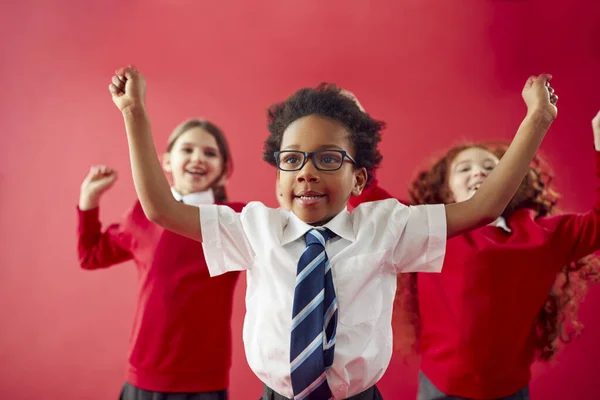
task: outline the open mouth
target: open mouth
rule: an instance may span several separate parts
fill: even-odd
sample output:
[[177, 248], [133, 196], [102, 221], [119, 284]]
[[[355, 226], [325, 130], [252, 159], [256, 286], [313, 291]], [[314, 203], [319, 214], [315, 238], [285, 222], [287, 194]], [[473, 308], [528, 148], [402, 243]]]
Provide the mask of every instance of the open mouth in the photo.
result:
[[308, 192], [302, 192], [296, 195], [295, 194], [295, 199], [302, 205], [308, 206], [313, 205], [318, 203], [327, 197], [326, 195], [318, 192], [310, 191], [306, 191]]
[[472, 185], [467, 189], [470, 190], [477, 191], [480, 187], [482, 183], [483, 182], [479, 182], [477, 183]]
[[207, 174], [206, 171], [195, 171], [185, 170], [185, 173], [196, 176], [205, 176]]

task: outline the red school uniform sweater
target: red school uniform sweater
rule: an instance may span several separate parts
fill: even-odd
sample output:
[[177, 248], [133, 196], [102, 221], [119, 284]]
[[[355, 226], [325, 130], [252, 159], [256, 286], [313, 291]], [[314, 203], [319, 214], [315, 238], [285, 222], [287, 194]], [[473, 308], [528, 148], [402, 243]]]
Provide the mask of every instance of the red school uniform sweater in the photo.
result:
[[[535, 356], [535, 334], [534, 325], [558, 274], [565, 265], [600, 249], [600, 188], [597, 188], [595, 208], [586, 213], [560, 215], [536, 218], [533, 211], [525, 209], [515, 212], [507, 221], [510, 233], [498, 227], [489, 225], [448, 240], [442, 272], [438, 274], [419, 273], [418, 278], [418, 294], [421, 323], [422, 370], [438, 389], [449, 395], [479, 399], [492, 399], [508, 396], [527, 386], [531, 377], [530, 368]], [[600, 152], [596, 152], [596, 174], [600, 181]]]
[[[231, 334], [230, 321], [232, 309], [233, 292], [239, 273], [234, 272], [211, 278], [204, 257], [201, 243], [166, 230], [147, 219], [138, 201], [120, 224], [111, 225], [102, 233], [98, 208], [85, 211], [78, 210], [78, 251], [81, 267], [90, 270], [104, 268], [132, 259], [137, 266], [139, 278], [139, 292], [133, 327], [130, 339], [129, 362], [126, 381], [141, 389], [159, 392], [202, 392], [222, 390], [228, 388], [228, 378], [231, 361]], [[240, 212], [244, 205], [237, 203], [228, 203], [229, 207]]]

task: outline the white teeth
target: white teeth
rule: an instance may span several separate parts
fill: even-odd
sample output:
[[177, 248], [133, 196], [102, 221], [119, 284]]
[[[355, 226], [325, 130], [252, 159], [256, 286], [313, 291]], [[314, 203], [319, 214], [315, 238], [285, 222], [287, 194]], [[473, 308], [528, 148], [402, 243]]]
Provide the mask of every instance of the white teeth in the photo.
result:
[[312, 200], [317, 199], [323, 196], [301, 196], [299, 197], [303, 200]]

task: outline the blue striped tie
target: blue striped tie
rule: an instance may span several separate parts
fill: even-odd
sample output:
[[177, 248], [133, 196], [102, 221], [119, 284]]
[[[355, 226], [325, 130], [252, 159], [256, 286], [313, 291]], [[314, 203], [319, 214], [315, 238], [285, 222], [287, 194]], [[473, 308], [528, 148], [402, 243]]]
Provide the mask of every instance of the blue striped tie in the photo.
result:
[[294, 396], [293, 400], [317, 400], [330, 399], [332, 394], [327, 383], [325, 372], [333, 363], [337, 321], [338, 317], [337, 304], [330, 263], [324, 247], [327, 240], [335, 236], [329, 229], [311, 229], [305, 236], [306, 248], [298, 263], [293, 306], [290, 356], [291, 368], [291, 379]]

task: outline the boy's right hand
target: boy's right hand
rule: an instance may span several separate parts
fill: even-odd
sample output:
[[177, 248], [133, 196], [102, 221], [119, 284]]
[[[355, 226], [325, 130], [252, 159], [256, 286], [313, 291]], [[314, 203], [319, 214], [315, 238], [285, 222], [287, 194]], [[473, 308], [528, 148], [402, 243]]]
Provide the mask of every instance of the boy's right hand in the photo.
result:
[[83, 181], [81, 185], [79, 207], [82, 210], [88, 210], [97, 207], [102, 194], [112, 187], [117, 178], [117, 174], [115, 170], [103, 165], [97, 165], [91, 167], [89, 172]]
[[138, 107], [144, 107], [145, 103], [145, 97], [146, 85], [145, 80], [141, 73], [133, 66], [129, 66], [115, 70], [115, 74], [112, 78], [112, 82], [109, 86], [109, 91], [111, 92], [113, 101], [120, 111], [124, 113]]

